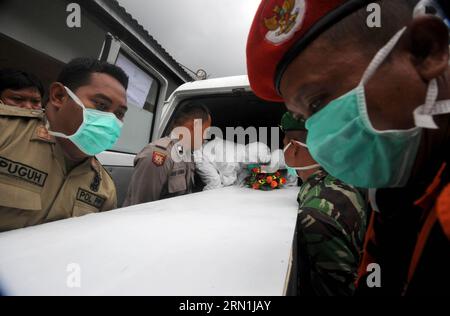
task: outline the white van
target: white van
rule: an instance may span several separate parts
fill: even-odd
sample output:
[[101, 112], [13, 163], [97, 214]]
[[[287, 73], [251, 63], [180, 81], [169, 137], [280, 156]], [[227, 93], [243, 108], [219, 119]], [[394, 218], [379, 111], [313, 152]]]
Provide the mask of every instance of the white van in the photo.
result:
[[[213, 126], [219, 128], [225, 136], [227, 128], [234, 128], [241, 127], [244, 131], [251, 127], [268, 129], [267, 135], [258, 135], [268, 139], [264, 141], [271, 147], [271, 130], [275, 129], [279, 134], [278, 127], [282, 116], [286, 110], [283, 104], [263, 101], [255, 96], [251, 90], [247, 76], [230, 77], [190, 82], [179, 87], [157, 111], [152, 136], [152, 141], [168, 136], [170, 123], [177, 108], [186, 102], [197, 101], [206, 106], [211, 112], [213, 120]], [[99, 160], [105, 165], [114, 178], [118, 191], [119, 206], [123, 202], [133, 170], [134, 154], [126, 154], [118, 152], [107, 152], [98, 156]], [[275, 146], [282, 146], [281, 135], [274, 134], [277, 139]], [[140, 126], [127, 119], [125, 124]], [[134, 115], [139, 117], [139, 112]], [[135, 129], [134, 134], [139, 133]], [[274, 150], [279, 148], [270, 148]]]
[[[19, 295], [109, 295], [264, 296], [292, 295], [296, 293], [295, 233], [297, 216], [296, 187], [265, 192], [235, 186], [221, 189], [193, 194], [112, 211], [75, 218], [0, 234], [0, 283], [6, 294]], [[233, 127], [277, 127], [285, 109], [283, 105], [260, 100], [252, 93], [246, 76], [242, 76], [187, 83], [178, 88], [158, 112], [155, 121], [153, 141], [170, 133], [168, 127], [177, 108], [187, 101], [197, 100], [210, 109], [214, 125], [220, 128]], [[117, 184], [120, 201], [124, 198], [133, 168], [134, 155], [107, 151], [99, 156], [103, 164], [110, 169]]]

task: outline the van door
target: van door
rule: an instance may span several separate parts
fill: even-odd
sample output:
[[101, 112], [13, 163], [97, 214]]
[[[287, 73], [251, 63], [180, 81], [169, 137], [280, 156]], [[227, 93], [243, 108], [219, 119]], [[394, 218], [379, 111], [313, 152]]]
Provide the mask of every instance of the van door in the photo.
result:
[[121, 206], [124, 200], [132, 174], [134, 165], [134, 157], [151, 141], [157, 121], [158, 111], [163, 106], [168, 84], [166, 79], [140, 56], [122, 41], [110, 34], [107, 34], [100, 57], [100, 59], [119, 66], [126, 72], [129, 77], [129, 86], [127, 92], [128, 108], [121, 137], [115, 146], [110, 151], [100, 154], [98, 158], [111, 174], [116, 184], [118, 196], [118, 205]]

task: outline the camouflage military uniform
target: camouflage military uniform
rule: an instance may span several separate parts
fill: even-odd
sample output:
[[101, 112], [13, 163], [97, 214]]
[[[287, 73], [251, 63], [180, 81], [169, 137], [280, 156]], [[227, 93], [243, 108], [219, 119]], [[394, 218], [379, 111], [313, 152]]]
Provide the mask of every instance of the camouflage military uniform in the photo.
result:
[[360, 193], [354, 188], [343, 183], [330, 175], [323, 170], [319, 170], [308, 179], [302, 186], [298, 197], [299, 205], [298, 233], [299, 261], [300, 270], [299, 275], [299, 295], [352, 295], [355, 289], [354, 285], [357, 275], [357, 270], [363, 245], [363, 241], [366, 227], [366, 203]]

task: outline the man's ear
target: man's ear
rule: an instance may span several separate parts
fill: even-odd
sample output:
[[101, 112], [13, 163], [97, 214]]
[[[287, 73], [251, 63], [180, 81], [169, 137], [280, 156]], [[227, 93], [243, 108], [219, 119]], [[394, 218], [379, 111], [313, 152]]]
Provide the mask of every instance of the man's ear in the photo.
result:
[[194, 130], [194, 121], [193, 119], [189, 119], [185, 121], [183, 125], [185, 127], [192, 131]]
[[448, 29], [441, 19], [433, 16], [423, 16], [413, 20], [413, 21], [406, 31], [402, 40], [402, 46], [412, 55], [412, 61], [421, 77], [427, 82], [431, 80], [439, 77], [445, 73], [449, 66], [449, 33]]
[[57, 111], [58, 110], [62, 108], [62, 107], [67, 101], [68, 96], [64, 87], [65, 86], [60, 83], [56, 82], [51, 84], [49, 91], [49, 103], [51, 103]]

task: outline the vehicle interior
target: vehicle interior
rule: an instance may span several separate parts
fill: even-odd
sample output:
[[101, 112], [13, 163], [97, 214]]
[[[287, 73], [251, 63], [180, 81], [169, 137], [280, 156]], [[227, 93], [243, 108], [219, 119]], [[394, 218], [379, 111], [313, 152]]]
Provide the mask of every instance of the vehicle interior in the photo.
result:
[[0, 41], [3, 43], [0, 52], [0, 68], [10, 68], [23, 70], [32, 73], [40, 78], [45, 88], [46, 89], [57, 77], [64, 65], [63, 63], [45, 54], [23, 44], [7, 36], [0, 34]]
[[[212, 122], [213, 126], [220, 128], [225, 136], [226, 127], [241, 127], [245, 129], [252, 127], [258, 128], [263, 127], [268, 128], [268, 139], [271, 140], [271, 133], [270, 128], [279, 126], [282, 117], [286, 110], [285, 105], [281, 103], [267, 102], [260, 99], [252, 93], [238, 93], [234, 94], [230, 94], [199, 97], [187, 99], [178, 104], [177, 108], [188, 102], [197, 101], [205, 106], [210, 110], [212, 117]], [[169, 127], [169, 123], [164, 132], [165, 137], [170, 133]], [[282, 146], [282, 136], [280, 132], [280, 143]], [[271, 146], [270, 141], [267, 145]], [[248, 144], [248, 138], [245, 143]], [[273, 150], [279, 148], [270, 148]]]
[[[187, 102], [197, 101], [205, 106], [210, 110], [212, 117], [212, 125], [220, 129], [225, 137], [227, 127], [235, 128], [241, 127], [245, 130], [250, 127], [255, 127], [258, 129], [262, 127], [267, 128], [267, 141], [264, 140], [262, 135], [258, 135], [258, 140], [265, 143], [270, 147], [272, 147], [271, 140], [271, 127], [278, 127], [282, 117], [286, 110], [285, 105], [281, 103], [267, 102], [260, 99], [252, 93], [240, 93], [218, 95], [190, 98], [185, 100], [177, 105], [177, 109]], [[202, 191], [204, 185], [198, 175], [196, 178], [196, 192]], [[278, 148], [272, 148], [270, 150], [282, 149], [283, 143], [283, 136], [280, 131], [278, 142]], [[171, 124], [169, 123], [163, 135], [167, 137], [170, 133], [169, 129]], [[249, 143], [248, 135], [245, 140], [245, 146]], [[236, 137], [234, 142], [240, 142]]]
[[[282, 116], [286, 110], [284, 104], [267, 102], [258, 98], [252, 93], [239, 93], [202, 96], [186, 99], [177, 104], [177, 109], [187, 102], [198, 101], [209, 109], [212, 115], [213, 120], [212, 125], [219, 128], [225, 136], [226, 127], [242, 127], [244, 130], [250, 127], [268, 127], [268, 133], [267, 138], [269, 147], [271, 147], [271, 127], [278, 127]], [[132, 168], [126, 167], [106, 167], [111, 174], [116, 184], [118, 196], [118, 203], [119, 207], [123, 204], [132, 174]], [[203, 190], [204, 185], [197, 175], [195, 192], [199, 192]], [[165, 128], [163, 136], [169, 136], [172, 118]], [[280, 131], [279, 140], [280, 149], [283, 145], [282, 134]], [[176, 108], [171, 117], [173, 118], [176, 112]], [[272, 151], [279, 148], [271, 148]], [[246, 145], [249, 141], [247, 136]]]

